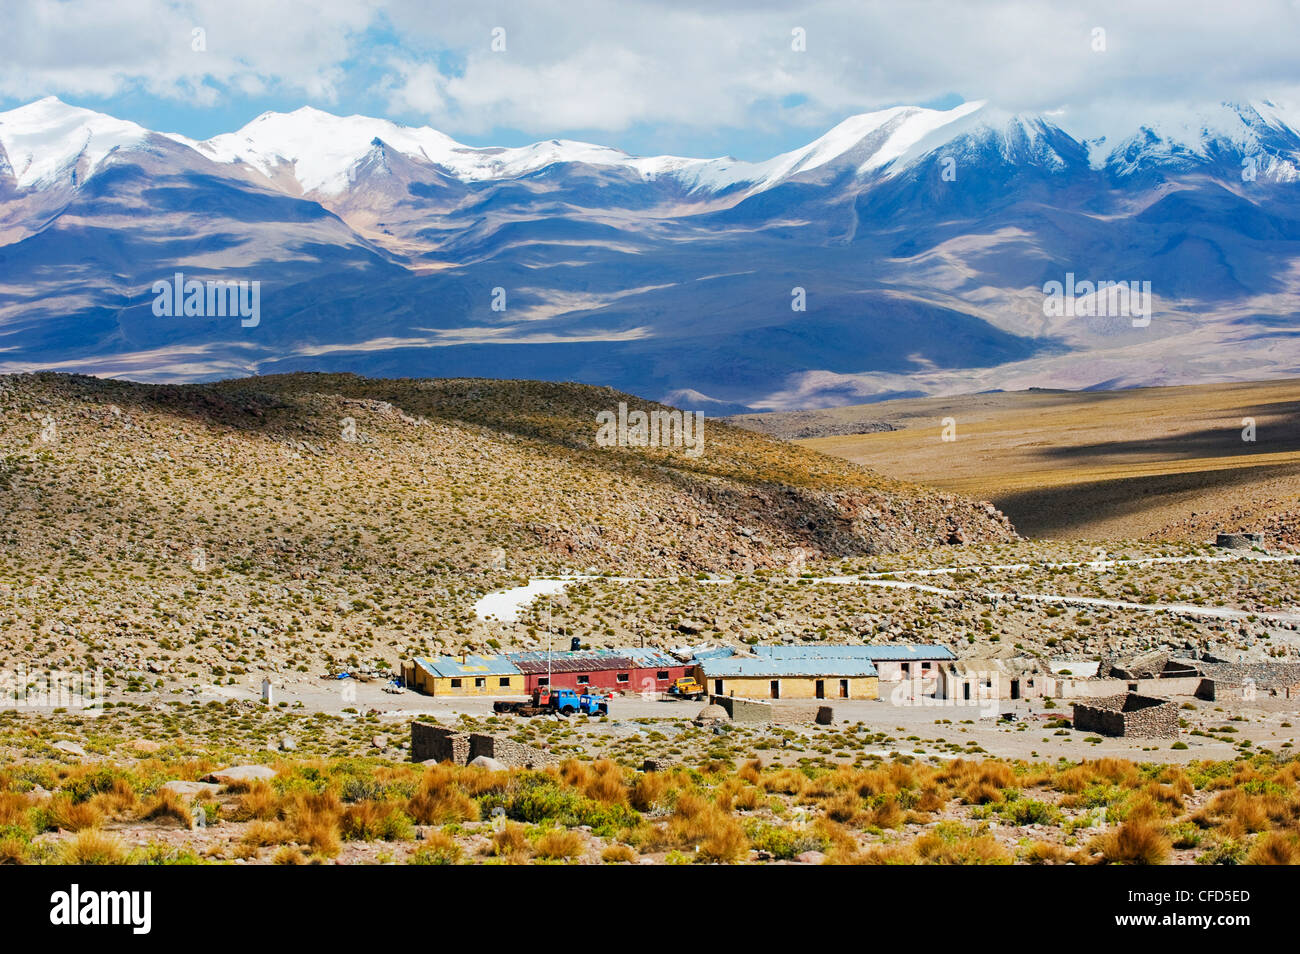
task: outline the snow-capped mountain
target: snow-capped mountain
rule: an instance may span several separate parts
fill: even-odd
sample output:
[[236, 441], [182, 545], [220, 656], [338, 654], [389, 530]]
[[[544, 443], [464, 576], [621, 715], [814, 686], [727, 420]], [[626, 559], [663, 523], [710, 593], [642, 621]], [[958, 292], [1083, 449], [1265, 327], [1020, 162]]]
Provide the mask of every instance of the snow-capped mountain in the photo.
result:
[[[706, 411], [829, 403], [894, 394], [1033, 386], [1111, 386], [1300, 373], [1295, 317], [1300, 229], [1300, 115], [1268, 102], [1220, 105], [1104, 130], [1071, 131], [1071, 116], [1012, 115], [983, 102], [942, 110], [900, 106], [850, 117], [807, 145], [764, 161], [630, 155], [609, 147], [556, 139], [518, 148], [471, 148], [434, 129], [310, 109], [264, 114], [240, 129], [199, 143], [46, 98], [0, 116], [0, 369], [57, 368], [167, 380], [314, 368], [392, 374], [534, 377], [607, 383], [652, 397], [681, 396]], [[1070, 273], [1085, 281], [1151, 281], [1155, 315], [1146, 327], [1112, 318], [1066, 319], [1045, 313], [1043, 286]], [[217, 317], [155, 315], [153, 285], [178, 271], [197, 280], [259, 281], [263, 319], [251, 329]]]

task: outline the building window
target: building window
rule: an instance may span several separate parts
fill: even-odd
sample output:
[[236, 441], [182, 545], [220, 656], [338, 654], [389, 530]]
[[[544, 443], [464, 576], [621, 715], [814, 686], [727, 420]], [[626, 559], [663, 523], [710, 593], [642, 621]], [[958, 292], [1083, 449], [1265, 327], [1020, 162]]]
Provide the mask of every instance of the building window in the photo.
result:
[[548, 677], [542, 677], [537, 680], [537, 686], [548, 686], [550, 681]]
[[450, 681], [451, 688], [461, 688], [462, 684], [462, 680], [458, 678], [452, 678]]
[[619, 683], [628, 683], [630, 678], [628, 673], [618, 673], [615, 680]]
[[589, 683], [589, 677], [586, 675], [579, 675], [576, 680], [579, 685], [584, 685]]
[[670, 677], [670, 671], [659, 671], [656, 676], [657, 680], [662, 681], [668, 680]]
[[510, 677], [499, 677], [499, 687], [509, 687], [511, 682]]
[[475, 688], [486, 688], [486, 677], [475, 677]]

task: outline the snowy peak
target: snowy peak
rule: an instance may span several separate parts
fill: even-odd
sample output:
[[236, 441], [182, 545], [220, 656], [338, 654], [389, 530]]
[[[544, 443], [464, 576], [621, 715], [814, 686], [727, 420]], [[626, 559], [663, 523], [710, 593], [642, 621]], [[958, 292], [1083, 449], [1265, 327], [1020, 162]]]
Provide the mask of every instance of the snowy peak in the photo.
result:
[[71, 176], [83, 179], [94, 171], [118, 149], [139, 146], [150, 136], [150, 132], [139, 125], [90, 110], [68, 105], [55, 97], [48, 97], [0, 115], [0, 144], [8, 158], [8, 163], [17, 188], [41, 187]]
[[1284, 180], [1294, 180], [1300, 154], [1299, 115], [1266, 101], [1244, 104], [1226, 103], [1210, 108], [1172, 112], [1142, 126], [1133, 134], [1108, 150], [1104, 138], [1092, 144], [1093, 164], [1123, 175], [1151, 166], [1188, 166], [1210, 162], [1223, 157], [1256, 157], [1261, 171]]
[[[673, 156], [635, 157], [609, 146], [555, 139], [512, 148], [469, 147], [428, 126], [413, 127], [361, 115], [339, 116], [311, 107], [262, 114], [237, 131], [199, 142], [177, 134], [162, 134], [213, 162], [240, 166], [285, 192], [331, 199], [348, 191], [361, 175], [387, 168], [400, 154], [409, 172], [421, 177], [420, 167], [465, 183], [519, 178], [556, 165], [575, 163], [624, 169], [643, 180], [669, 179], [690, 193], [752, 195], [788, 181], [824, 182], [847, 173], [860, 178], [888, 178], [938, 150], [961, 161], [1029, 164], [1051, 170], [1082, 162], [1121, 176], [1155, 166], [1185, 166], [1259, 154], [1261, 174], [1287, 180], [1300, 178], [1300, 114], [1266, 101], [1166, 113], [1116, 136], [1077, 139], [1042, 117], [1006, 113], [976, 101], [945, 110], [900, 106], [851, 116], [805, 146], [757, 163], [730, 158], [698, 159]], [[140, 126], [49, 97], [0, 115], [0, 177], [21, 189], [85, 180], [118, 150], [141, 147], [154, 134]]]
[[225, 163], [243, 162], [272, 180], [287, 172], [297, 182], [303, 194], [336, 195], [348, 189], [357, 167], [378, 144], [386, 146], [412, 159], [435, 165], [463, 181], [514, 178], [562, 161], [627, 166], [633, 159], [617, 149], [567, 140], [552, 140], [518, 148], [474, 148], [463, 145], [431, 127], [412, 127], [358, 115], [341, 117], [306, 106], [291, 113], [265, 113], [238, 131], [200, 142], [174, 136], [213, 160]]

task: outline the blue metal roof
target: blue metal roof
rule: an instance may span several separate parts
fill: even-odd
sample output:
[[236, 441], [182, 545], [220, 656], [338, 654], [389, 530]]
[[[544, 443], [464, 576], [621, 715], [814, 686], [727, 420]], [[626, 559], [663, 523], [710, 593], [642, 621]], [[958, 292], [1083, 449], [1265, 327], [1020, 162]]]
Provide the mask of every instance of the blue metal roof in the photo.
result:
[[882, 644], [836, 645], [815, 644], [811, 645], [781, 645], [753, 646], [754, 655], [783, 660], [812, 659], [862, 659], [874, 661], [941, 660], [951, 660], [956, 658], [955, 654], [946, 647], [930, 644], [913, 645], [905, 644]]
[[416, 657], [414, 662], [428, 672], [437, 677], [469, 677], [489, 675], [522, 675], [521, 670], [508, 659], [503, 656], [491, 656], [467, 655], [463, 663], [460, 657], [441, 655], [433, 657]]
[[728, 657], [736, 655], [736, 651], [731, 647], [727, 646], [715, 646], [696, 649], [692, 650], [692, 658], [697, 662], [713, 658]]
[[707, 678], [744, 677], [822, 677], [843, 678], [876, 676], [877, 672], [873, 663], [866, 658], [783, 658], [768, 656], [732, 656], [732, 657], [704, 659], [700, 664]]

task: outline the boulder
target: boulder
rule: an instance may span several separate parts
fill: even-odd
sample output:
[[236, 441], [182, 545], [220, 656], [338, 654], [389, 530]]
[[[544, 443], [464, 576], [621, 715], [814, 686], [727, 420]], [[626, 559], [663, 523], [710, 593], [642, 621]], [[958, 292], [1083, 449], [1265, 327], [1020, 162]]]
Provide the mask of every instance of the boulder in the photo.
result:
[[80, 744], [66, 740], [60, 740], [52, 743], [52, 747], [57, 750], [74, 756], [83, 757], [87, 755], [86, 751]]
[[203, 777], [203, 781], [228, 785], [234, 783], [268, 780], [277, 774], [273, 768], [263, 765], [240, 765], [214, 771]]
[[220, 784], [183, 780], [172, 780], [159, 786], [159, 791], [168, 791], [187, 799], [192, 799], [204, 794], [215, 795], [220, 789]]
[[371, 741], [372, 748], [383, 749], [388, 746], [388, 736], [381, 734], [374, 736]]
[[481, 755], [468, 762], [469, 766], [477, 766], [492, 771], [505, 771], [507, 767], [497, 759], [483, 755]]

